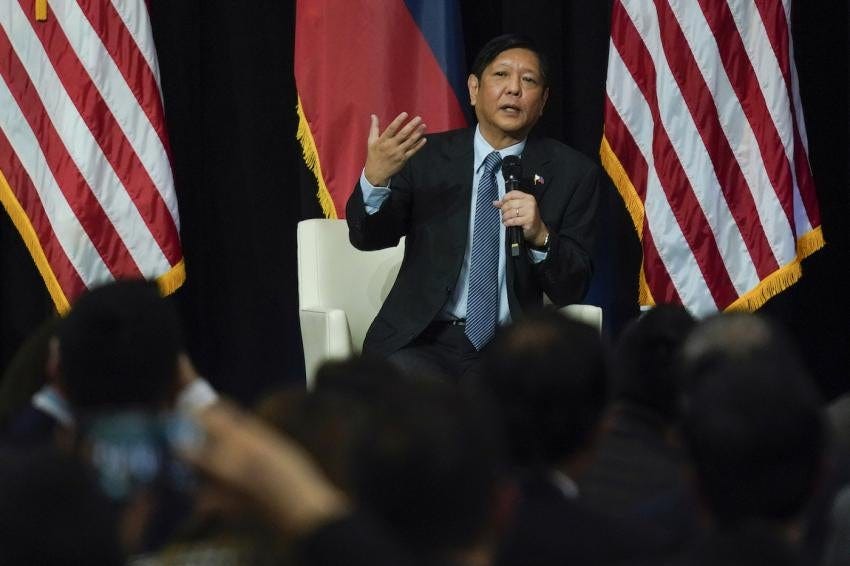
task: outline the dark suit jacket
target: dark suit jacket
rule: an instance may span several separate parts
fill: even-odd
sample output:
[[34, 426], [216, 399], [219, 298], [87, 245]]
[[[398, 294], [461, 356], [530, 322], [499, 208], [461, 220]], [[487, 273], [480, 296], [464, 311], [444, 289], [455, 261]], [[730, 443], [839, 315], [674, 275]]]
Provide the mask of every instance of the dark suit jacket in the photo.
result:
[[665, 564], [665, 566], [801, 566], [806, 563], [798, 550], [778, 535], [776, 531], [767, 526], [754, 523], [709, 534], [706, 538], [697, 542], [681, 555]]
[[55, 434], [62, 426], [54, 416], [31, 404], [25, 407], [11, 418], [6, 428], [0, 436], [0, 444], [25, 445], [30, 446], [48, 444], [54, 441]]
[[609, 425], [597, 440], [594, 460], [588, 469], [584, 471], [579, 482], [581, 493], [587, 504], [604, 513], [620, 516], [632, 515], [641, 507], [681, 485], [682, 453], [666, 439], [668, 423], [650, 409], [636, 404], [622, 403], [617, 406]]
[[381, 523], [362, 511], [356, 511], [355, 513], [321, 526], [296, 541], [295, 549], [300, 563], [309, 566], [334, 566], [343, 564], [351, 566], [448, 566], [438, 561], [418, 560], [415, 554], [393, 539], [387, 528]]
[[522, 487], [522, 497], [512, 522], [512, 526], [502, 539], [497, 561], [497, 566], [593, 566], [619, 564], [653, 563], [653, 558], [661, 558], [666, 550], [666, 538], [650, 528], [618, 518], [609, 517], [592, 510], [584, 505], [580, 499], [569, 499], [545, 476], [538, 474], [524, 480]]
[[[351, 243], [360, 250], [376, 250], [397, 245], [402, 236], [407, 236], [405, 254], [397, 280], [366, 336], [363, 350], [387, 355], [408, 344], [431, 323], [453, 291], [461, 269], [468, 238], [474, 155], [473, 144], [474, 128], [431, 135], [423, 148], [409, 160], [401, 172], [392, 178], [390, 195], [374, 215], [366, 215], [360, 186], [355, 187], [346, 208]], [[582, 154], [552, 139], [529, 138], [522, 156], [525, 190], [536, 196], [542, 219], [550, 231], [550, 249], [546, 261], [533, 265], [524, 250], [515, 261], [508, 255], [506, 272], [509, 306], [512, 318], [517, 319], [523, 311], [542, 304], [543, 291], [558, 306], [580, 301], [586, 293], [592, 272], [591, 260], [599, 196], [600, 169]], [[542, 182], [533, 183], [535, 173]]]

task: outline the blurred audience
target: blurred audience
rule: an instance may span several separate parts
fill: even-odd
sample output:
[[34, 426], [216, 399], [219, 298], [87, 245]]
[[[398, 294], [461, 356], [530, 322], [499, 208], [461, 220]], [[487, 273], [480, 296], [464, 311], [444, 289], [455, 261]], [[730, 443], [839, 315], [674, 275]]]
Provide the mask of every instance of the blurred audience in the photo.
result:
[[403, 383], [386, 391], [381, 405], [374, 410], [354, 455], [353, 472], [356, 502], [383, 522], [397, 541], [427, 563], [481, 564], [489, 562], [500, 523], [504, 519], [503, 505], [509, 493], [504, 492], [502, 450], [492, 413], [481, 399], [452, 385], [436, 380], [422, 380]]
[[705, 536], [693, 544], [675, 563], [693, 565], [725, 564], [774, 565], [805, 563], [802, 547], [805, 514], [823, 472], [826, 453], [827, 437], [821, 402], [813, 383], [786, 337], [777, 327], [754, 315], [729, 313], [704, 321], [685, 343], [682, 370], [687, 385], [683, 408], [683, 439], [693, 467], [692, 485], [708, 528]]
[[25, 408], [29, 405], [33, 397], [47, 382], [49, 343], [54, 336], [56, 327], [60, 319], [55, 316], [44, 321], [25, 341], [19, 348], [0, 377], [0, 430], [4, 430], [8, 427], [10, 419], [14, 418]]
[[317, 370], [313, 392], [293, 387], [268, 395], [257, 405], [256, 412], [261, 418], [296, 441], [308, 450], [321, 469], [334, 484], [348, 494], [353, 494], [352, 466], [355, 447], [365, 433], [370, 418], [385, 401], [390, 388], [399, 388], [407, 377], [383, 358], [358, 356], [351, 359], [328, 361]]
[[84, 564], [94, 566], [118, 566], [124, 563], [125, 555], [120, 545], [115, 511], [100, 491], [90, 471], [80, 461], [49, 447], [39, 447], [34, 449], [12, 448], [0, 449], [0, 565], [17, 566], [21, 565], [62, 566], [70, 564]]
[[23, 444], [54, 441], [57, 434], [73, 429], [78, 420], [92, 414], [131, 409], [159, 411], [177, 408], [189, 412], [214, 402], [218, 396], [208, 383], [198, 375], [185, 352], [180, 322], [171, 302], [162, 298], [155, 283], [131, 280], [112, 283], [90, 291], [79, 299], [65, 318], [45, 325], [36, 336], [37, 341], [22, 348], [20, 366], [30, 369], [25, 374], [39, 373], [34, 368], [41, 366], [41, 386], [34, 385], [37, 378], [15, 380], [30, 382], [28, 390], [35, 389], [30, 402], [11, 414], [3, 438], [8, 442]]
[[681, 480], [682, 454], [674, 432], [678, 423], [681, 386], [674, 365], [681, 346], [696, 322], [684, 308], [670, 305], [661, 305], [645, 313], [625, 330], [614, 353], [612, 365], [613, 381], [613, 402], [607, 413], [604, 428], [596, 443], [596, 457], [578, 483], [583, 497], [590, 506], [610, 514], [622, 516], [634, 515], [642, 506], [675, 488]]
[[174, 458], [170, 446], [174, 435], [188, 433], [192, 425], [171, 413], [177, 406], [187, 410], [212, 403], [216, 393], [196, 375], [185, 353], [178, 317], [170, 302], [161, 296], [156, 284], [143, 281], [122, 281], [102, 286], [81, 296], [66, 317], [58, 321], [50, 339], [40, 335], [46, 345], [32, 357], [40, 361], [46, 381], [27, 404], [11, 418], [2, 440], [7, 444], [23, 448], [36, 446], [61, 448], [89, 467], [102, 493], [108, 497], [115, 512], [117, 530], [124, 552], [134, 554], [159, 548], [169, 538], [188, 513], [192, 502], [188, 467]]
[[361, 355], [345, 360], [334, 360], [324, 363], [318, 370], [315, 377], [315, 390], [319, 392], [334, 392], [346, 397], [357, 400], [371, 406], [379, 402], [384, 391], [406, 379], [413, 379], [422, 377], [402, 374], [395, 365], [387, 363], [384, 358], [366, 355]]
[[502, 541], [499, 563], [505, 565], [580, 564], [604, 564], [617, 563], [660, 552], [662, 542], [652, 531], [597, 512], [585, 505], [577, 483], [591, 464], [607, 400], [608, 359], [598, 332], [589, 326], [569, 319], [554, 311], [540, 311], [521, 320], [498, 335], [484, 362], [482, 386], [495, 397], [515, 466], [520, 467], [520, 501], [510, 529]]
[[596, 330], [551, 311], [536, 312], [503, 329], [488, 350], [478, 382], [457, 385], [401, 372], [381, 360], [360, 357], [328, 363], [319, 370], [313, 391], [299, 388], [269, 394], [256, 408], [256, 416], [223, 402], [194, 369], [185, 351], [177, 315], [153, 284], [138, 281], [109, 284], [81, 297], [66, 317], [34, 338], [11, 371], [16, 383], [5, 385], [5, 448], [0, 448], [0, 564], [157, 564], [469, 566], [651, 564], [676, 566], [729, 565], [845, 565], [850, 527], [850, 488], [836, 468], [822, 403], [790, 340], [776, 327], [755, 315], [727, 314], [696, 323], [683, 308], [659, 306], [628, 328], [611, 353]]

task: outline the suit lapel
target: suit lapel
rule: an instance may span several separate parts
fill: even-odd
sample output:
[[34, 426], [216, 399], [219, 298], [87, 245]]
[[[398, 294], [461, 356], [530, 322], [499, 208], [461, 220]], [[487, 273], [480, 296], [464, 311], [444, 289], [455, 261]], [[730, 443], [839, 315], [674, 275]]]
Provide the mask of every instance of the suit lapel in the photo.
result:
[[529, 138], [522, 155], [523, 169], [523, 181], [522, 186], [524, 191], [533, 194], [539, 202], [542, 196], [547, 189], [550, 183], [550, 165], [551, 158], [545, 147], [539, 138]]
[[458, 231], [458, 235], [465, 244], [468, 231], [468, 219], [470, 218], [472, 186], [474, 151], [473, 146], [474, 128], [468, 128], [449, 139], [443, 150], [446, 176], [457, 195], [460, 206], [460, 210], [454, 219], [450, 228], [453, 232]]

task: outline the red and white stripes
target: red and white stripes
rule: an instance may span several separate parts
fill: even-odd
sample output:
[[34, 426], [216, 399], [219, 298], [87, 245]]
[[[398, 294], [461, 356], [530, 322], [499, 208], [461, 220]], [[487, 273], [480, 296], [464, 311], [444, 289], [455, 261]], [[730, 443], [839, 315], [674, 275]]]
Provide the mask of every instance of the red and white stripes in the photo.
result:
[[87, 288], [119, 277], [157, 278], [166, 292], [177, 288], [185, 278], [179, 235], [179, 217], [174, 189], [154, 45], [144, 0], [50, 0], [46, 21], [36, 21], [32, 0], [9, 0], [0, 7], [0, 198], [25, 240], [59, 310], [64, 312], [74, 298]]
[[806, 139], [793, 62], [789, 22], [790, 0], [615, 0], [613, 11], [606, 94], [605, 131], [601, 152], [603, 163], [623, 196], [642, 240], [644, 256], [640, 295], [641, 304], [682, 303], [698, 316], [726, 309], [754, 309], [801, 277], [799, 260], [823, 245], [819, 214], [807, 154]]

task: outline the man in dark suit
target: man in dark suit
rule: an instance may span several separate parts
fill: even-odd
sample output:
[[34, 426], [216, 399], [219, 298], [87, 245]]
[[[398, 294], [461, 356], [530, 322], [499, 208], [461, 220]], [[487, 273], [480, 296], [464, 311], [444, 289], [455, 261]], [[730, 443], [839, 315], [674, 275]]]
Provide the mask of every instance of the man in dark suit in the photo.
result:
[[597, 441], [595, 461], [583, 475], [579, 485], [586, 502], [596, 509], [613, 515], [628, 516], [650, 504], [657, 505], [659, 499], [680, 486], [683, 456], [674, 432], [678, 423], [681, 386], [674, 363], [684, 341], [696, 322], [684, 307], [675, 305], [658, 305], [633, 322], [623, 333], [612, 358], [612, 402], [606, 414], [606, 423]]
[[577, 483], [593, 460], [595, 440], [598, 436], [607, 399], [607, 356], [598, 331], [550, 310], [528, 315], [499, 334], [484, 358], [484, 370], [479, 383], [493, 400], [504, 431], [520, 494], [512, 521], [502, 537], [497, 562], [498, 566], [514, 566], [634, 564], [664, 552], [666, 540], [653, 530], [621, 518], [609, 517], [586, 505]]
[[[493, 39], [479, 52], [468, 80], [469, 97], [478, 121], [477, 127], [424, 137], [425, 126], [420, 118], [401, 114], [380, 134], [377, 116], [372, 117], [366, 166], [346, 208], [351, 242], [359, 249], [374, 250], [396, 245], [406, 235], [405, 256], [397, 280], [365, 338], [364, 351], [385, 356], [404, 368], [461, 379], [477, 371], [480, 350], [487, 346], [497, 327], [520, 317], [524, 311], [542, 304], [544, 292], [559, 306], [583, 299], [592, 273], [591, 252], [594, 238], [600, 171], [588, 158], [554, 140], [528, 137], [542, 113], [548, 96], [546, 60], [529, 39], [511, 34]], [[521, 156], [524, 175], [519, 189], [507, 191], [500, 171], [502, 160], [511, 155]], [[512, 257], [506, 231], [513, 226], [521, 230], [518, 255]]]
[[819, 549], [805, 548], [803, 538], [811, 498], [821, 487], [827, 471], [827, 428], [818, 391], [789, 337], [778, 327], [752, 313], [721, 314], [701, 323], [684, 343], [681, 370], [685, 390], [683, 402], [682, 440], [694, 468], [689, 482], [708, 527], [705, 535], [692, 543], [674, 563], [678, 566], [741, 565], [784, 565], [819, 564]]

